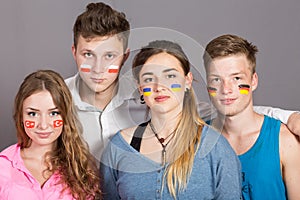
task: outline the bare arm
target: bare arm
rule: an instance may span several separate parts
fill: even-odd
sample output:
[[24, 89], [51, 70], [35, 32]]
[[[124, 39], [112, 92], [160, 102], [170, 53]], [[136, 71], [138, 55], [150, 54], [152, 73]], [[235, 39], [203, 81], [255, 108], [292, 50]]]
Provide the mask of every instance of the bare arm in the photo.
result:
[[287, 191], [287, 195], [289, 200], [299, 200], [300, 198], [300, 192], [299, 188], [300, 182], [300, 143], [299, 138], [291, 133], [285, 125], [281, 125], [280, 140], [280, 158], [282, 165], [282, 173], [283, 179], [285, 183]]

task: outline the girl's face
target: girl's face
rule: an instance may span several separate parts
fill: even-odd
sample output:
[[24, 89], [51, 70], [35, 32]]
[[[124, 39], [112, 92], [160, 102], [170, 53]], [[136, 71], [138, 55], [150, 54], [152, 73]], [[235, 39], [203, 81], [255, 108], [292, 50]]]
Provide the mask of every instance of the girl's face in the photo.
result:
[[53, 144], [61, 134], [63, 129], [63, 122], [62, 117], [59, 110], [54, 104], [52, 97], [49, 91], [44, 90], [33, 94], [24, 100], [23, 105], [23, 123], [25, 132], [32, 141], [31, 146], [35, 145], [36, 146], [44, 146], [53, 145]]
[[184, 93], [186, 89], [191, 87], [192, 79], [192, 74], [189, 72], [185, 77], [183, 69], [181, 64], [177, 58], [167, 53], [160, 53], [150, 57], [145, 63], [142, 68], [139, 74], [139, 85], [140, 93], [144, 95], [145, 102], [150, 108], [152, 112], [156, 110], [158, 112], [166, 112], [172, 110], [176, 110], [181, 113], [183, 103]]

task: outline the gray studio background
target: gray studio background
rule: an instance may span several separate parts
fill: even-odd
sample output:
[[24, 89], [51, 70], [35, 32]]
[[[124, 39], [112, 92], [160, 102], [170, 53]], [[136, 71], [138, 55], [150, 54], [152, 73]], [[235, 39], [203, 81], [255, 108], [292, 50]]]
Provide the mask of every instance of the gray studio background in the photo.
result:
[[[144, 0], [109, 0], [105, 1], [116, 9], [125, 12], [132, 28], [155, 27], [160, 27], [178, 31], [193, 39], [200, 45], [204, 46], [213, 38], [222, 34], [231, 33], [240, 35], [257, 45], [259, 49], [257, 69], [259, 77], [259, 87], [255, 93], [255, 104], [262, 105], [267, 105], [296, 110], [300, 110], [300, 88], [299, 83], [300, 65], [299, 61], [300, 55], [300, 1], [294, 0], [283, 1], [279, 0], [262, 1], [258, 0], [247, 1], [239, 0], [223, 0], [219, 1], [207, 0], [191, 0], [187, 1], [175, 0], [154, 1]], [[78, 0], [2, 0], [0, 4], [0, 23], [1, 27], [0, 40], [0, 59], [1, 63], [0, 84], [0, 151], [17, 140], [12, 115], [14, 97], [21, 82], [26, 75], [38, 69], [53, 69], [60, 73], [65, 78], [73, 75], [77, 70], [71, 54], [72, 36], [72, 27], [77, 15], [83, 12], [87, 3], [95, 1]], [[199, 52], [198, 59], [201, 60], [202, 52]]]

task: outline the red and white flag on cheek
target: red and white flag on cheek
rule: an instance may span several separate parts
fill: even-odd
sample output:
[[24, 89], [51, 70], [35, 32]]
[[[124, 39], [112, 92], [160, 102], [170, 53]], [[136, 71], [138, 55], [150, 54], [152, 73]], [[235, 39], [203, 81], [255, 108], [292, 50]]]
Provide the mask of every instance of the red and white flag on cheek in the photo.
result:
[[24, 123], [26, 128], [34, 128], [35, 126], [35, 121], [32, 121], [26, 120], [25, 123]]
[[108, 73], [118, 73], [119, 71], [119, 66], [114, 65], [110, 65], [109, 67], [108, 65]]
[[90, 72], [92, 67], [92, 66], [87, 64], [84, 64], [80, 65], [80, 71], [83, 72]]
[[53, 122], [53, 126], [54, 128], [61, 127], [63, 124], [63, 120], [56, 120], [54, 121]]

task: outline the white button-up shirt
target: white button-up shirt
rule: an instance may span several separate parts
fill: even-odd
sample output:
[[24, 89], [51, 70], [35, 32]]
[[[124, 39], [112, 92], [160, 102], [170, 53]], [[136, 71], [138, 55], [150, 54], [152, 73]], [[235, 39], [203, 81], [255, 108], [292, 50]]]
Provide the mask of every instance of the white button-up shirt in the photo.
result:
[[127, 78], [123, 76], [120, 82], [117, 94], [113, 98], [103, 111], [94, 106], [82, 101], [79, 92], [79, 81], [81, 81], [79, 74], [76, 75], [72, 77], [65, 80], [72, 94], [75, 105], [77, 109], [78, 115], [83, 127], [83, 136], [89, 146], [91, 152], [97, 160], [100, 160], [101, 155], [105, 145], [108, 141], [109, 137], [113, 135], [118, 131], [127, 128], [137, 125], [147, 120], [146, 117], [146, 105], [140, 103], [140, 97], [135, 85], [133, 81], [130, 80], [130, 77]]

